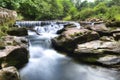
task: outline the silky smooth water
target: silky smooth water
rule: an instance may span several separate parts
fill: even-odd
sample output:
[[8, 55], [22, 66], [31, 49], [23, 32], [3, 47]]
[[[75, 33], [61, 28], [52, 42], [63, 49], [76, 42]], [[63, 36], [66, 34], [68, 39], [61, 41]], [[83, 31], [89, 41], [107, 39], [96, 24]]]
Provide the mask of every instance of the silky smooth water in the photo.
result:
[[117, 71], [112, 70], [99, 67], [94, 67], [77, 63], [73, 60], [70, 58], [66, 56], [61, 54], [52, 48], [51, 43], [51, 39], [57, 35], [55, 34], [58, 29], [59, 31], [60, 26], [55, 28], [55, 27], [53, 24], [52, 26], [48, 25], [47, 27], [46, 25], [46, 30], [41, 30], [42, 28], [35, 27], [35, 29], [42, 35], [37, 35], [37, 34], [31, 31], [29, 31], [29, 37], [28, 35], [29, 45], [30, 45], [29, 48], [30, 56], [29, 63], [23, 68], [20, 71], [21, 80], [120, 80], [120, 73]]

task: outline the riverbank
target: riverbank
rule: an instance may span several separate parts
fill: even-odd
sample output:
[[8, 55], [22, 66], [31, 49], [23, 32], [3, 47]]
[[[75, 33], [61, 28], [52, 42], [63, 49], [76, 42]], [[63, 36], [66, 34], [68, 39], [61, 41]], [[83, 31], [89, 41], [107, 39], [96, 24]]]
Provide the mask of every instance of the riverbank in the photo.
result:
[[0, 7], [0, 19], [1, 17], [0, 22], [0, 80], [21, 80], [20, 77], [18, 70], [19, 69], [23, 67], [28, 61], [29, 57], [29, 53], [27, 49], [28, 47], [28, 42], [26, 38], [25, 37], [27, 34], [27, 30], [23, 28], [14, 28], [13, 25], [15, 23], [17, 16], [17, 15], [16, 11], [10, 10], [3, 8]]

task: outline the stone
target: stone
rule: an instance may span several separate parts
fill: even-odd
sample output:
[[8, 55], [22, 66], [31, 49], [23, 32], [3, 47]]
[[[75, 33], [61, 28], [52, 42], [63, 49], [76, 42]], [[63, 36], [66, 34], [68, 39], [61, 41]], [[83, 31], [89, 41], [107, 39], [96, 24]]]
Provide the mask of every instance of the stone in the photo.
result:
[[82, 43], [89, 42], [90, 41], [99, 39], [99, 34], [97, 32], [88, 30], [89, 29], [81, 29], [73, 28], [69, 28], [65, 31], [59, 36], [53, 39], [52, 38], [53, 46], [56, 48], [61, 49], [61, 48], [66, 50], [67, 51], [73, 51], [76, 47], [77, 44]]
[[0, 25], [3, 25], [5, 23], [12, 23], [12, 24], [16, 21], [17, 17], [17, 12], [13, 10], [10, 10], [0, 7]]
[[27, 48], [28, 46], [28, 40], [24, 37], [10, 36], [4, 36], [3, 40], [4, 40], [3, 44], [4, 42], [4, 46], [19, 46]]
[[108, 21], [104, 24], [108, 27], [120, 27], [120, 21]]
[[6, 46], [6, 49], [2, 50], [0, 50], [0, 56], [1, 62], [0, 60], [1, 64], [1, 67], [5, 67], [14, 66], [19, 69], [20, 68], [24, 66], [28, 61], [29, 53], [28, 55], [28, 50], [26, 48], [18, 46]]
[[14, 67], [7, 67], [0, 70], [0, 80], [20, 80], [20, 77], [18, 72], [16, 68]]
[[91, 41], [86, 43], [80, 44], [79, 43], [76, 49], [75, 49], [72, 55], [74, 55], [71, 57], [73, 57], [79, 60], [79, 61], [92, 64], [106, 67], [114, 67], [119, 66], [120, 60], [120, 42], [114, 41], [108, 41], [94, 40], [96, 41]]
[[100, 57], [97, 61], [105, 65], [115, 65], [120, 63], [120, 56], [112, 55], [106, 55], [108, 56]]
[[77, 49], [75, 49], [74, 53], [81, 54], [81, 53], [84, 54], [82, 53], [93, 54], [114, 54], [112, 53], [117, 54], [119, 55], [120, 53], [120, 42], [112, 41], [106, 41], [96, 40], [94, 41], [93, 41], [81, 44], [78, 45]]
[[119, 41], [117, 40], [120, 40], [120, 33], [114, 33], [113, 36], [115, 39], [115, 40]]
[[8, 35], [15, 36], [27, 36], [28, 34], [28, 32], [26, 28], [14, 28], [12, 29], [7, 31]]

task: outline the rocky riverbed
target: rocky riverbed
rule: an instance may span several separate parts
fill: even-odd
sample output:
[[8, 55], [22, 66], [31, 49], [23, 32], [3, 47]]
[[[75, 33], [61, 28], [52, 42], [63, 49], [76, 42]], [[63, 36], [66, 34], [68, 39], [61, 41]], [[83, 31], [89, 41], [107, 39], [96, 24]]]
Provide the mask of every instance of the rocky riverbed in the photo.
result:
[[[66, 54], [80, 61], [81, 62], [89, 64], [97, 65], [106, 67], [119, 69], [120, 65], [120, 27], [119, 25], [120, 23], [112, 22], [113, 23], [107, 22], [106, 24], [102, 22], [94, 22], [94, 25], [93, 22], [85, 23], [87, 22], [80, 22], [81, 24], [81, 29], [76, 29], [78, 28], [69, 25], [67, 26], [63, 29], [57, 32], [61, 35], [52, 40], [54, 48], [60, 51], [66, 52]], [[114, 25], [114, 26], [111, 25], [115, 24]]]

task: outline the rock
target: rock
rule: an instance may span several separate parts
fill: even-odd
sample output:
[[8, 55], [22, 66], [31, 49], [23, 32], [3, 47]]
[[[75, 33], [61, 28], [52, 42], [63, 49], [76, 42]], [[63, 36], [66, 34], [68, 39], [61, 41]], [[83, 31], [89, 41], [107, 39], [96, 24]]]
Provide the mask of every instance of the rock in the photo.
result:
[[85, 26], [84, 27], [84, 28], [98, 32], [101, 37], [104, 36], [113, 36], [114, 33], [120, 33], [120, 28], [118, 27], [106, 27], [105, 24], [95, 24], [92, 26], [87, 26], [89, 25]]
[[120, 21], [107, 21], [106, 24], [107, 27], [120, 27]]
[[99, 36], [97, 32], [92, 31], [85, 29], [70, 28], [68, 28], [66, 32], [65, 30], [60, 36], [55, 38], [52, 40], [53, 44], [54, 47], [58, 49], [63, 49], [61, 50], [65, 49], [67, 51], [73, 51], [76, 47], [77, 44], [82, 43], [83, 43], [94, 40], [99, 39]]
[[97, 61], [105, 65], [111, 65], [109, 66], [114, 65], [115, 65], [120, 63], [120, 56], [112, 55], [106, 55], [108, 56], [100, 57]]
[[15, 36], [27, 36], [28, 34], [28, 32], [26, 28], [14, 28], [6, 32], [10, 35]]
[[3, 25], [5, 23], [14, 23], [16, 20], [17, 16], [17, 12], [12, 10], [10, 10], [0, 7], [0, 25]]
[[96, 18], [88, 18], [84, 21], [91, 22], [103, 22], [103, 20], [99, 18], [100, 19]]
[[[88, 43], [79, 44], [77, 48], [75, 50], [72, 55], [74, 56], [71, 56], [81, 61], [82, 62], [88, 63], [101, 66], [110, 67], [116, 67], [116, 65], [118, 65], [120, 60], [120, 56], [119, 58], [120, 52], [120, 42], [112, 41], [108, 41], [94, 40], [96, 41], [86, 42]], [[109, 56], [110, 55], [112, 56]]]
[[99, 39], [102, 41], [114, 41], [114, 37], [112, 36], [103, 36]]
[[27, 48], [28, 46], [28, 41], [25, 37], [21, 37], [11, 36], [4, 36], [3, 41], [4, 39], [4, 43], [2, 40], [2, 44], [4, 44], [4, 46], [19, 46]]
[[120, 33], [114, 33], [113, 35], [116, 41], [117, 39], [117, 41], [120, 40]]
[[98, 31], [107, 31], [109, 29], [103, 24], [97, 24], [93, 25], [91, 28], [90, 26], [91, 30]]
[[75, 24], [71, 22], [72, 23], [65, 24], [64, 27], [67, 28], [72, 28], [77, 26]]
[[4, 68], [0, 70], [0, 80], [20, 80], [20, 77], [18, 72], [16, 68], [14, 67], [6, 67], [8, 68]]
[[3, 67], [14, 66], [18, 68], [20, 68], [24, 66], [28, 61], [28, 53], [27, 49], [19, 46], [6, 46], [6, 49], [0, 51], [1, 67], [2, 66]]
[[68, 22], [70, 23], [65, 24], [63, 29], [58, 30], [57, 33], [58, 34], [64, 33], [62, 32], [69, 30], [67, 29], [76, 28], [78, 27], [75, 25], [75, 22], [70, 22], [72, 23]]
[[81, 44], [78, 45], [77, 50], [76, 48], [74, 53], [81, 54], [85, 53], [84, 54], [86, 53], [89, 54], [111, 54], [115, 53], [119, 55], [120, 53], [120, 42], [112, 41], [107, 41], [95, 40], [97, 41], [93, 41]]

